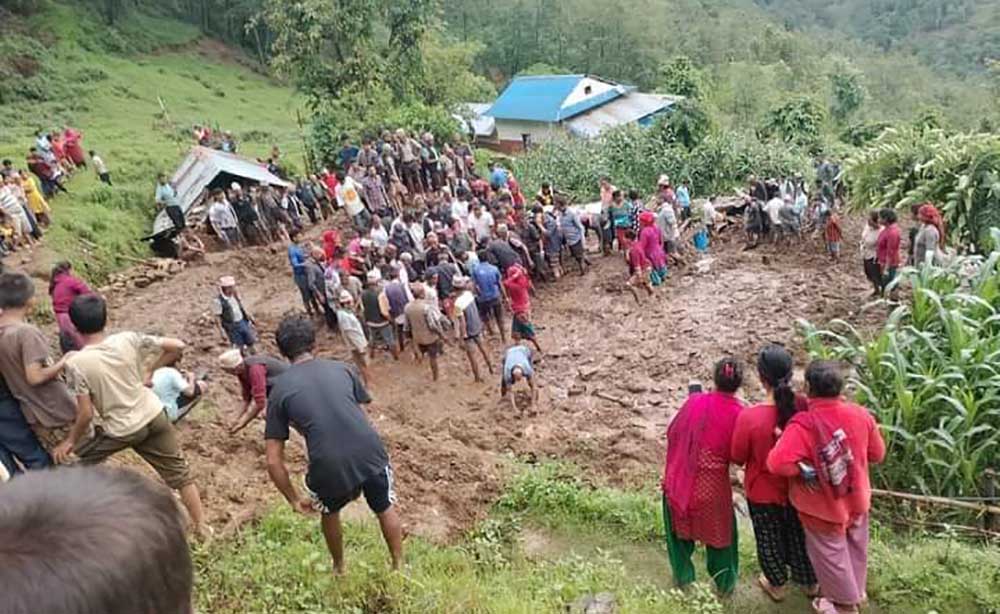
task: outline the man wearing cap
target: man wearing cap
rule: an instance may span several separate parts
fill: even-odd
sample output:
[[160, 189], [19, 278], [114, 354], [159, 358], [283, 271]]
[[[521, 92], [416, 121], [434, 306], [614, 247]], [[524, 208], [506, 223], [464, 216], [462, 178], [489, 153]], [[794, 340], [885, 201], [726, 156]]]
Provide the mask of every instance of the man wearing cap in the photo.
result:
[[270, 356], [260, 355], [244, 357], [238, 349], [232, 349], [221, 354], [218, 359], [219, 368], [237, 377], [241, 387], [243, 405], [237, 418], [230, 428], [230, 433], [234, 434], [246, 426], [266, 408], [269, 395], [275, 379], [289, 367], [288, 363]]
[[231, 276], [223, 276], [219, 281], [219, 292], [212, 304], [214, 314], [218, 317], [223, 338], [236, 348], [252, 353], [256, 339], [255, 322], [242, 303], [236, 284], [235, 278]]
[[395, 360], [399, 360], [399, 349], [395, 337], [393, 324], [390, 319], [391, 313], [391, 307], [389, 299], [383, 289], [382, 277], [379, 268], [374, 268], [366, 275], [366, 285], [361, 295], [361, 303], [363, 316], [368, 329], [371, 340], [369, 348], [369, 357], [373, 359], [376, 343], [385, 346], [392, 354]]
[[354, 312], [354, 298], [348, 290], [342, 290], [340, 294], [336, 313], [338, 328], [345, 345], [349, 348], [363, 380], [366, 386], [371, 386], [368, 372], [366, 351], [369, 344], [361, 324]]
[[474, 354], [474, 347], [478, 349], [490, 373], [493, 373], [493, 369], [481, 339], [484, 327], [472, 289], [474, 285], [471, 278], [463, 276], [456, 276], [453, 280], [453, 285], [458, 291], [458, 295], [455, 300], [453, 318], [456, 322], [455, 335], [462, 343], [476, 382], [482, 382], [481, 373]]
[[436, 317], [441, 315], [426, 298], [426, 288], [424, 284], [418, 283], [412, 283], [411, 290], [414, 300], [406, 305], [404, 313], [417, 350], [421, 356], [426, 354], [429, 358], [433, 381], [437, 382], [439, 375], [438, 356], [442, 353], [444, 336], [440, 320], [445, 319]]

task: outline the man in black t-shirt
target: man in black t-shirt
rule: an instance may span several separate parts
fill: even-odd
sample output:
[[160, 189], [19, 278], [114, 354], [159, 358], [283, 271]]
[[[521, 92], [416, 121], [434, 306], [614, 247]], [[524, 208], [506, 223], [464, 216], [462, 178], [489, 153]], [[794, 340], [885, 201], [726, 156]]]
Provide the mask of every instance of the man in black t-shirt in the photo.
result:
[[[269, 396], [265, 431], [267, 467], [270, 478], [296, 511], [306, 514], [315, 509], [322, 512], [322, 529], [338, 575], [344, 572], [343, 540], [339, 511], [363, 493], [369, 506], [377, 516], [392, 559], [393, 569], [398, 569], [402, 559], [402, 528], [396, 508], [391, 466], [384, 445], [360, 406], [372, 400], [355, 370], [345, 363], [315, 358], [312, 353], [315, 345], [315, 330], [312, 322], [301, 316], [288, 316], [280, 323], [276, 336], [279, 351], [293, 364], [275, 380]], [[284, 447], [289, 435], [289, 425], [295, 428], [305, 437], [309, 463], [305, 483], [309, 496], [301, 498], [291, 482], [284, 460]]]

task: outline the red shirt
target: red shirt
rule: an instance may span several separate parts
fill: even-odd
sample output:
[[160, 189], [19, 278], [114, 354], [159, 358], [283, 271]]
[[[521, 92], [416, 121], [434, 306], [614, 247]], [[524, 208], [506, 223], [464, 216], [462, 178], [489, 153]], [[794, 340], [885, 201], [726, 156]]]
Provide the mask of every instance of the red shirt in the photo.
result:
[[734, 464], [745, 465], [744, 485], [747, 499], [750, 503], [786, 505], [788, 500], [788, 479], [768, 472], [766, 465], [768, 455], [777, 440], [775, 433], [777, 422], [777, 409], [774, 405], [760, 404], [744, 410], [737, 416], [731, 447], [731, 460]]
[[326, 190], [330, 199], [335, 199], [335, 193], [336, 187], [340, 184], [337, 178], [333, 173], [329, 173], [320, 178], [326, 188]]
[[267, 370], [264, 364], [254, 364], [236, 374], [241, 385], [241, 390], [244, 401], [249, 401], [252, 399], [257, 410], [261, 411], [265, 409], [267, 404]]
[[885, 268], [898, 268], [901, 264], [900, 248], [901, 240], [901, 234], [898, 224], [894, 223], [882, 229], [879, 235], [876, 246], [876, 258], [879, 264]]
[[826, 241], [829, 243], [839, 243], [842, 239], [842, 229], [841, 229], [839, 216], [835, 214], [831, 214], [827, 221], [824, 233]]
[[508, 276], [502, 281], [507, 291], [511, 305], [511, 311], [516, 314], [523, 314], [530, 311], [530, 296], [529, 291], [532, 285], [530, 279], [520, 266], [514, 265], [508, 271]]
[[51, 295], [52, 305], [54, 313], [68, 313], [72, 301], [78, 296], [91, 293], [92, 291], [85, 282], [68, 273], [64, 273], [57, 276], [52, 288]]
[[[858, 518], [870, 511], [871, 489], [869, 475], [869, 463], [881, 463], [885, 456], [886, 448], [877, 423], [865, 408], [838, 398], [809, 399], [809, 410], [795, 415], [789, 422], [775, 446], [768, 455], [766, 465], [770, 473], [790, 477], [790, 499], [805, 527], [813, 531], [825, 533], [842, 533]], [[853, 457], [849, 470], [851, 491], [842, 497], [834, 497], [831, 488], [821, 482], [820, 488], [809, 488], [800, 477], [798, 462], [803, 461], [815, 466], [819, 443], [808, 423], [813, 418], [822, 420], [832, 433], [841, 428], [846, 435], [846, 444]]]
[[630, 246], [628, 253], [628, 260], [632, 273], [638, 273], [649, 269], [649, 261], [646, 257], [644, 251], [643, 246], [637, 242], [635, 242]]

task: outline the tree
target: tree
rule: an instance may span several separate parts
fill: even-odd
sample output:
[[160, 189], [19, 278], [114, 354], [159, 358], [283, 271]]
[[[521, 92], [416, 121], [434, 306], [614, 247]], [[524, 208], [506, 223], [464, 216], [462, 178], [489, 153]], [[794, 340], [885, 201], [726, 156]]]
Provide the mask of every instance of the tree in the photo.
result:
[[764, 133], [790, 143], [807, 146], [815, 146], [819, 143], [825, 116], [822, 106], [811, 97], [797, 97], [771, 110], [768, 114], [764, 128]]
[[677, 56], [668, 63], [662, 66], [660, 70], [661, 76], [661, 85], [660, 90], [666, 93], [694, 99], [702, 99], [705, 79], [700, 70], [696, 68], [689, 58], [685, 56]]
[[867, 93], [862, 81], [862, 75], [855, 69], [845, 64], [841, 64], [832, 72], [828, 75], [832, 91], [831, 114], [838, 123], [843, 123], [862, 106], [865, 100]]

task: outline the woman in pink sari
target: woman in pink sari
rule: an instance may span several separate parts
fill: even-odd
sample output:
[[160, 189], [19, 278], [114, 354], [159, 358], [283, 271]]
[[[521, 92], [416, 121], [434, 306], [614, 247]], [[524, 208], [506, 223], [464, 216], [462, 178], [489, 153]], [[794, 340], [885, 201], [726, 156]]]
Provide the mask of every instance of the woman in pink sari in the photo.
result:
[[61, 348], [64, 352], [77, 350], [83, 347], [83, 340], [69, 317], [69, 307], [77, 296], [93, 293], [86, 283], [72, 274], [72, 268], [69, 262], [63, 261], [58, 263], [53, 267], [50, 278], [49, 291], [52, 302], [53, 309], [60, 333], [60, 342]]
[[63, 147], [66, 155], [72, 162], [75, 166], [85, 168], [86, 166], [86, 159], [82, 145], [82, 133], [66, 125], [63, 134]]
[[682, 587], [695, 581], [695, 571], [691, 559], [697, 541], [706, 545], [708, 572], [722, 594], [732, 593], [738, 578], [738, 543], [729, 472], [731, 441], [737, 417], [744, 404], [734, 395], [742, 383], [742, 366], [735, 358], [724, 358], [716, 364], [714, 372], [715, 392], [692, 394], [668, 426], [666, 463], [662, 486], [663, 496], [663, 512], [669, 560], [676, 584]]
[[656, 215], [651, 211], [643, 211], [638, 217], [640, 229], [638, 237], [638, 241], [651, 267], [650, 278], [654, 286], [659, 286], [664, 282], [667, 276], [667, 267], [666, 254], [663, 248], [662, 233], [655, 223]]

